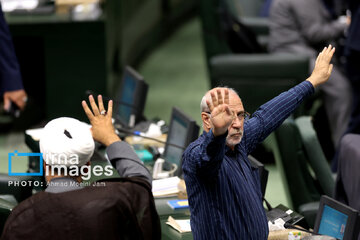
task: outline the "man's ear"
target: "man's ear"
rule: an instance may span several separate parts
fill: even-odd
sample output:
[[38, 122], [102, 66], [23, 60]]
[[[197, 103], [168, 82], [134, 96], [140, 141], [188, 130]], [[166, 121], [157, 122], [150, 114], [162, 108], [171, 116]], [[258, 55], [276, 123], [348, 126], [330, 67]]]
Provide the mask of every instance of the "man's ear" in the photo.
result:
[[201, 115], [202, 120], [203, 124], [203, 127], [205, 131], [209, 131], [212, 127], [210, 116], [208, 113], [202, 112]]

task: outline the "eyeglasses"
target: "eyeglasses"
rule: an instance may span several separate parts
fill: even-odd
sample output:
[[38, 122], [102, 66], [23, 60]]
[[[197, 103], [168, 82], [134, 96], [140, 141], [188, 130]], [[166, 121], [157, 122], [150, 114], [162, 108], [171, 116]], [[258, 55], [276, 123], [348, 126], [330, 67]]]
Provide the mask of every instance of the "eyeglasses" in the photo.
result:
[[[250, 120], [251, 114], [245, 111], [246, 112], [239, 112], [237, 115], [238, 120], [240, 121], [245, 120], [246, 122], [249, 118]], [[211, 113], [209, 112], [204, 112], [210, 115], [211, 117]]]

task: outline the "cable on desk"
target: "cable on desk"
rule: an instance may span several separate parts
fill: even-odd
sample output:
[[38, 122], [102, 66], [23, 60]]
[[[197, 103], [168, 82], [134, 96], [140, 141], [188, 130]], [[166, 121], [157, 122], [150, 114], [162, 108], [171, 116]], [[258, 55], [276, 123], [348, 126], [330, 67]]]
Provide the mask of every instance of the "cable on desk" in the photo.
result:
[[288, 229], [294, 229], [302, 231], [315, 235], [321, 235], [323, 234], [319, 234], [309, 230], [307, 230], [303, 228], [298, 227], [287, 222], [285, 222], [284, 225], [285, 228]]

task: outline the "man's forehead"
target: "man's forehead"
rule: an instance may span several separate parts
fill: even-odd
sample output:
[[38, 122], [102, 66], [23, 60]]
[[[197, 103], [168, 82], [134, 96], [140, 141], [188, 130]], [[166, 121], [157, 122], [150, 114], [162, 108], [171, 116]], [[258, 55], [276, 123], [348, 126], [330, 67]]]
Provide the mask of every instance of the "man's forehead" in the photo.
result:
[[234, 111], [235, 113], [244, 112], [244, 108], [242, 103], [243, 102], [239, 101], [234, 102], [230, 100], [229, 106], [230, 110]]

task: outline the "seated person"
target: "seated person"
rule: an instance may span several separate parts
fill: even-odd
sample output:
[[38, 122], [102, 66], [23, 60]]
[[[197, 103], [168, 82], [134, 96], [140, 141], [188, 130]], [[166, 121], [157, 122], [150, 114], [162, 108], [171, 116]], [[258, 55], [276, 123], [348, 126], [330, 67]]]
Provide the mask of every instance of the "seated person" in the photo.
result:
[[[93, 96], [89, 96], [92, 112], [85, 101], [81, 102], [92, 127], [90, 128], [85, 124], [75, 119], [69, 118], [59, 118], [51, 121], [45, 126], [43, 135], [40, 140], [40, 147], [44, 160], [44, 173], [48, 185], [45, 191], [36, 194], [21, 203], [13, 210], [6, 223], [1, 239], [160, 239], [160, 223], [157, 215], [151, 190], [151, 175], [129, 145], [121, 141], [116, 134], [111, 120], [113, 103], [109, 100], [108, 111], [105, 111], [101, 95], [98, 98], [98, 106], [95, 102]], [[83, 178], [100, 171], [102, 167], [98, 166], [91, 168], [89, 161], [94, 151], [94, 139], [108, 147], [106, 151], [109, 159], [122, 178], [114, 181], [99, 182], [95, 185], [86, 187], [81, 183]], [[109, 167], [104, 167], [105, 174], [114, 170]]]
[[[276, 53], [288, 53], [306, 56], [310, 57], [310, 70], [314, 67], [317, 54], [324, 45], [333, 44], [342, 36], [350, 21], [342, 21], [343, 18], [335, 19], [332, 13], [322, 0], [313, 0], [315, 1], [301, 0], [292, 1], [290, 0], [273, 0], [270, 9], [270, 24], [269, 51]], [[337, 146], [341, 137], [344, 133], [350, 118], [352, 95], [350, 83], [341, 70], [340, 65], [333, 59], [334, 66], [332, 74], [328, 82], [319, 87], [323, 94], [323, 99], [332, 138], [333, 146]]]

